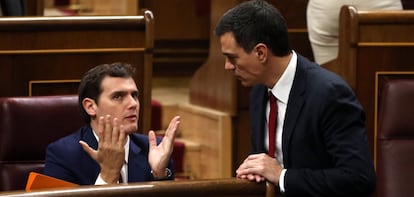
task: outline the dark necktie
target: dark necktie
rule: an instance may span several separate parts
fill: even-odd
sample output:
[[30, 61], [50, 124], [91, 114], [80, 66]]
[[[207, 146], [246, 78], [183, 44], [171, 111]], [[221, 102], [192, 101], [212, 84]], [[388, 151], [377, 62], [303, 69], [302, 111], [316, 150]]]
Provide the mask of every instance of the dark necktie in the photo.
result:
[[278, 111], [277, 106], [276, 99], [272, 93], [270, 92], [269, 91], [269, 96], [270, 108], [268, 124], [269, 136], [269, 148], [268, 155], [274, 158], [275, 156], [275, 137], [277, 121], [277, 115]]

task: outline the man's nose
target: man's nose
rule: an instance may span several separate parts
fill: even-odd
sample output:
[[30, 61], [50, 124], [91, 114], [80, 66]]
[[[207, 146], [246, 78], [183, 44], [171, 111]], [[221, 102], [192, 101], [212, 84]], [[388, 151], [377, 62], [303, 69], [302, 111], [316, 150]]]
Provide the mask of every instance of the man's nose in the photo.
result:
[[127, 98], [129, 98], [128, 101], [128, 103], [132, 106], [137, 106], [139, 102], [138, 98], [132, 95], [131, 95]]
[[235, 68], [235, 67], [231, 62], [226, 59], [225, 64], [225, 70], [234, 70]]

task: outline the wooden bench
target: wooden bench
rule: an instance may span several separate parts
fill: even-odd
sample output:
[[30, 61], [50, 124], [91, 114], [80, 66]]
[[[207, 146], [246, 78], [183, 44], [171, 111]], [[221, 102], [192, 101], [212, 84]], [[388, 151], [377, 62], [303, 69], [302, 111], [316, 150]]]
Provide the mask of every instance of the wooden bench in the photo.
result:
[[409, 72], [414, 70], [414, 65], [411, 60], [414, 53], [414, 10], [386, 11], [358, 11], [354, 6], [343, 6], [340, 13], [339, 42], [339, 48], [338, 57], [334, 66], [329, 68], [343, 77], [355, 91], [358, 98], [366, 112], [366, 124], [369, 141], [373, 150], [375, 150], [375, 142], [374, 137], [377, 113], [377, 107], [378, 93], [382, 85], [375, 80], [381, 75], [386, 76], [391, 73], [401, 73], [397, 75], [391, 74], [395, 77], [408, 77], [404, 73]]
[[5, 17], [0, 19], [0, 97], [46, 95], [69, 94], [77, 93], [78, 84], [84, 72], [94, 66], [105, 63], [120, 62], [126, 62], [136, 66], [136, 74], [134, 78], [140, 91], [139, 97], [141, 104], [139, 125], [139, 132], [150, 130], [151, 108], [151, 90], [152, 68], [153, 38], [153, 13], [147, 10], [140, 15], [134, 16], [104, 16], [42, 17]]
[[155, 197], [159, 196], [180, 197], [186, 196], [209, 197], [241, 196], [242, 197], [272, 197], [276, 196], [274, 185], [265, 182], [259, 183], [252, 182], [245, 180], [232, 178], [230, 179], [213, 179], [184, 181], [170, 181], [148, 182], [137, 183], [121, 185], [86, 186], [81, 186], [73, 188], [66, 188], [43, 190], [27, 192], [23, 191], [4, 192], [0, 192], [0, 196], [18, 197], [41, 196], [49, 197], [60, 196], [72, 196], [85, 197], [98, 196], [102, 197], [121, 196], [138, 196]]

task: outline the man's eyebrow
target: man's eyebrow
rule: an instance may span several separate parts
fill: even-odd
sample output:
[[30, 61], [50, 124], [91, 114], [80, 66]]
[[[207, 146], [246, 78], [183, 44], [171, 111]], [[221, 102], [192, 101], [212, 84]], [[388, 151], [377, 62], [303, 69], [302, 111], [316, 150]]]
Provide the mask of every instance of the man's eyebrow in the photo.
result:
[[130, 91], [120, 90], [119, 91], [115, 91], [110, 94], [113, 95], [117, 95], [122, 94], [120, 95], [125, 95], [130, 93], [137, 94], [139, 93], [139, 90]]
[[231, 53], [223, 52], [222, 54], [227, 57], [238, 57], [236, 55]]
[[127, 91], [115, 91], [110, 94], [112, 95], [119, 95], [119, 94], [123, 95], [127, 94]]

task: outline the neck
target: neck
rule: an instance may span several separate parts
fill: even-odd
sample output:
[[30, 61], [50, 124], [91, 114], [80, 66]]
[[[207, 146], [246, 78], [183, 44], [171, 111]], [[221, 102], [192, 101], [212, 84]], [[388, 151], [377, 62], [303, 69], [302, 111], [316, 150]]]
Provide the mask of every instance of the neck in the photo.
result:
[[292, 57], [292, 53], [282, 57], [274, 56], [270, 58], [269, 62], [268, 62], [270, 66], [268, 67], [270, 68], [268, 74], [267, 78], [269, 79], [267, 83], [265, 84], [269, 89], [273, 88], [275, 84], [279, 81], [280, 77], [282, 76], [288, 65]]

